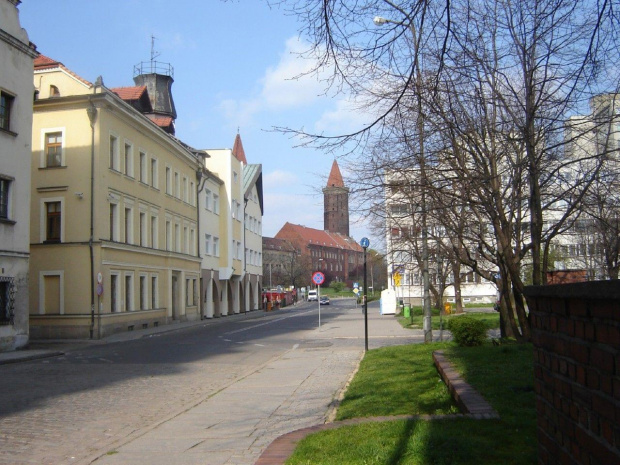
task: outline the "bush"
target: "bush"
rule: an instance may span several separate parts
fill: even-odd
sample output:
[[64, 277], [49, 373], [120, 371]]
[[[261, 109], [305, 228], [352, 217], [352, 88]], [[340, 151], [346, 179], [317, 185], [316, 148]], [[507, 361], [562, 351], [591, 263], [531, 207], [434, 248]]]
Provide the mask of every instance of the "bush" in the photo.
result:
[[332, 281], [329, 286], [332, 289], [337, 293], [341, 293], [345, 286], [345, 284], [344, 282]]
[[487, 328], [484, 322], [475, 319], [467, 316], [452, 317], [448, 322], [448, 329], [452, 334], [456, 343], [461, 346], [481, 346], [486, 339], [486, 334]]

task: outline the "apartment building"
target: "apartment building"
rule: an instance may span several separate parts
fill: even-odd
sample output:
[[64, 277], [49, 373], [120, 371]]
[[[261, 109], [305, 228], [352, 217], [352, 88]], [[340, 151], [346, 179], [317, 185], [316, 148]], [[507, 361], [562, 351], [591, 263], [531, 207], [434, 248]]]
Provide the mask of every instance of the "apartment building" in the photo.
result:
[[[198, 248], [197, 182], [202, 175], [202, 162], [194, 152], [173, 136], [176, 111], [155, 106], [161, 99], [151, 99], [147, 85], [142, 82], [128, 88], [108, 89], [100, 78], [94, 83], [85, 80], [57, 61], [41, 55], [35, 60], [34, 84], [38, 97], [34, 104], [32, 147], [30, 306], [31, 335], [41, 338], [100, 338], [116, 332], [132, 330], [201, 318], [199, 284], [201, 261]], [[141, 77], [161, 78], [157, 73], [145, 72]]]
[[[219, 314], [214, 311], [213, 316], [221, 316], [261, 309], [262, 267], [262, 215], [263, 211], [262, 166], [258, 164], [248, 164], [240, 135], [237, 134], [232, 149], [206, 149], [205, 167], [208, 171], [215, 174], [223, 183], [219, 198], [219, 234], [218, 247], [219, 259], [218, 282], [208, 280], [217, 273], [203, 263], [203, 284], [211, 282], [211, 289], [216, 289], [220, 293]], [[210, 292], [208, 284], [202, 298], [208, 301]]]
[[28, 270], [29, 265], [30, 199], [30, 144], [32, 128], [32, 111], [33, 87], [31, 83], [33, 60], [37, 53], [19, 22], [18, 0], [0, 0], [0, 63], [8, 65], [0, 66], [0, 352], [18, 349], [28, 343], [29, 331], [28, 319], [29, 293]]

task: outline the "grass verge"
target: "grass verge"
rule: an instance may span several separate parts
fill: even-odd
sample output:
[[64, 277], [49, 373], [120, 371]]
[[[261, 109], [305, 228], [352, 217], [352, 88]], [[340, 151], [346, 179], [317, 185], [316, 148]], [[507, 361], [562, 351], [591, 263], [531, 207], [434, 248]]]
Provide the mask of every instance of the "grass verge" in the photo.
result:
[[[405, 317], [401, 315], [397, 315], [398, 321], [402, 327], [409, 329], [423, 329], [423, 322], [422, 307], [416, 307], [412, 309], [411, 317]], [[499, 328], [499, 313], [495, 312], [491, 313], [485, 312], [475, 313], [477, 312], [467, 312], [466, 315], [475, 319], [483, 321], [487, 326], [488, 329], [494, 329]], [[438, 310], [434, 309], [432, 311], [431, 325], [433, 330], [439, 330], [442, 322], [444, 331], [447, 327], [448, 321], [453, 318], [458, 318], [461, 314], [443, 315], [440, 319]]]
[[367, 416], [453, 412], [453, 405], [436, 385], [445, 386], [437, 381], [437, 372], [428, 372], [432, 351], [443, 348], [447, 356], [463, 375], [493, 406], [501, 416], [501, 420], [475, 420], [463, 418], [449, 418], [431, 421], [416, 420], [370, 423], [343, 427], [310, 435], [299, 443], [286, 465], [377, 464], [432, 465], [439, 464], [484, 465], [497, 464], [528, 465], [536, 462], [537, 442], [535, 432], [536, 419], [534, 402], [531, 346], [508, 343], [497, 347], [489, 344], [480, 347], [462, 348], [450, 343], [389, 347], [368, 352], [343, 401], [338, 413], [339, 419]]

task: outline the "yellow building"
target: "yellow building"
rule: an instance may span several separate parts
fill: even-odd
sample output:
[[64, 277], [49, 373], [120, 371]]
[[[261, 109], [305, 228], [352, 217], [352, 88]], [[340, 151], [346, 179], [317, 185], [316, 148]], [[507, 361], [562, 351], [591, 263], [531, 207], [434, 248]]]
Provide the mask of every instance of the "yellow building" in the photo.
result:
[[174, 137], [174, 104], [170, 113], [154, 107], [147, 85], [118, 89], [107, 89], [100, 78], [93, 84], [76, 75], [59, 62], [40, 55], [35, 61], [34, 84], [39, 97], [34, 104], [32, 143], [32, 204], [31, 208], [30, 317], [31, 336], [35, 338], [99, 338], [113, 333], [200, 318], [199, 287], [200, 263], [198, 247], [197, 172], [202, 170], [202, 163], [194, 153]]

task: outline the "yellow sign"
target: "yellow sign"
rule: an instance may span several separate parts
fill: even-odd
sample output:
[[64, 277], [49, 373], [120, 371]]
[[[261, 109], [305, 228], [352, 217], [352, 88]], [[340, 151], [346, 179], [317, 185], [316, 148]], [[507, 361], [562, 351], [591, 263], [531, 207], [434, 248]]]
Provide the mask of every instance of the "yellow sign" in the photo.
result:
[[400, 273], [399, 272], [395, 272], [393, 275], [394, 283], [395, 286], [400, 286], [402, 277]]

